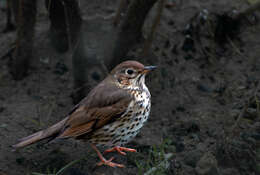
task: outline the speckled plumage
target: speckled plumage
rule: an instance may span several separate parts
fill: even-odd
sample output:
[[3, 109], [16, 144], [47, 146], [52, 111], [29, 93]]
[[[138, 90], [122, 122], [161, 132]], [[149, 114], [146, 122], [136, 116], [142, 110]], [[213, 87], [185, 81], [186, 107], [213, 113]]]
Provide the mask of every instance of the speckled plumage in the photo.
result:
[[105, 126], [97, 130], [94, 134], [90, 136], [89, 141], [94, 144], [108, 147], [119, 146], [123, 145], [127, 143], [138, 134], [143, 125], [147, 120], [150, 112], [151, 104], [151, 96], [149, 90], [144, 83], [139, 87], [132, 87], [126, 88], [128, 93], [130, 93], [133, 98], [128, 107], [126, 112], [122, 116], [112, 123]]

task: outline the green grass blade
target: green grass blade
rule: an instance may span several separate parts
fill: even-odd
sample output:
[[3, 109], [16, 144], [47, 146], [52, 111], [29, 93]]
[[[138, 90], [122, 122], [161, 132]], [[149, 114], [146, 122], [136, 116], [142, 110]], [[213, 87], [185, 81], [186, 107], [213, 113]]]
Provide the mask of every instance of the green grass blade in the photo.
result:
[[56, 174], [57, 175], [61, 175], [61, 173], [62, 173], [67, 169], [71, 167], [73, 165], [81, 161], [83, 159], [79, 159], [75, 160], [69, 163], [60, 169]]

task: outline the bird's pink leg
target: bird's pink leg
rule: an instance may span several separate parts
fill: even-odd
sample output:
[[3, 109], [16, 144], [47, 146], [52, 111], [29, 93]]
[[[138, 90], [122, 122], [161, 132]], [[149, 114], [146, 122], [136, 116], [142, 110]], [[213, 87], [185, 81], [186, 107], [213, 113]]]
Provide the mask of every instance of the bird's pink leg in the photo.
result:
[[101, 161], [96, 165], [100, 166], [105, 165], [112, 167], [119, 167], [121, 168], [126, 167], [122, 164], [118, 164], [111, 161], [115, 158], [113, 157], [112, 157], [108, 160], [106, 160], [94, 144], [91, 144], [92, 148], [97, 152], [98, 156], [99, 157]]
[[107, 149], [104, 153], [112, 152], [116, 151], [121, 154], [123, 155], [127, 155], [126, 154], [124, 151], [131, 152], [138, 152], [134, 149], [123, 147], [117, 146], [110, 149]]

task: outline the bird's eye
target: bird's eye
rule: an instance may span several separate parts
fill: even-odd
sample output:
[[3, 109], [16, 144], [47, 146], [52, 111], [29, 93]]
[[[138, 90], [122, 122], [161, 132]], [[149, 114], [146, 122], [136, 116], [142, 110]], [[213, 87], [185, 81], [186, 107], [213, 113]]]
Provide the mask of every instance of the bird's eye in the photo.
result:
[[126, 72], [127, 74], [131, 75], [135, 72], [131, 69], [127, 69]]

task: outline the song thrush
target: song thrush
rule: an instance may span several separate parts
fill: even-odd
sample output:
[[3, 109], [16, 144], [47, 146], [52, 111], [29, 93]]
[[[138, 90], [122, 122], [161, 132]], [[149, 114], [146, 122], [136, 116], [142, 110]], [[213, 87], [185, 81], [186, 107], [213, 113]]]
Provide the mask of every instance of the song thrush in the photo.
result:
[[97, 165], [107, 165], [113, 167], [124, 167], [124, 165], [112, 162], [113, 157], [108, 160], [104, 158], [96, 146], [106, 146], [110, 148], [104, 152], [116, 151], [123, 155], [127, 154], [124, 151], [136, 152], [136, 150], [119, 146], [128, 143], [131, 139], [137, 135], [144, 123], [148, 118], [150, 111], [151, 104], [150, 93], [145, 84], [145, 77], [147, 73], [155, 68], [155, 66], [146, 66], [136, 61], [125, 61], [115, 67], [106, 78], [91, 91], [79, 104], [75, 106], [65, 119], [44, 130], [40, 131], [29, 136], [21, 139], [20, 142], [12, 146], [15, 148], [19, 148], [24, 147], [47, 138], [51, 140], [56, 138], [72, 138], [89, 141], [101, 160], [101, 162]]

